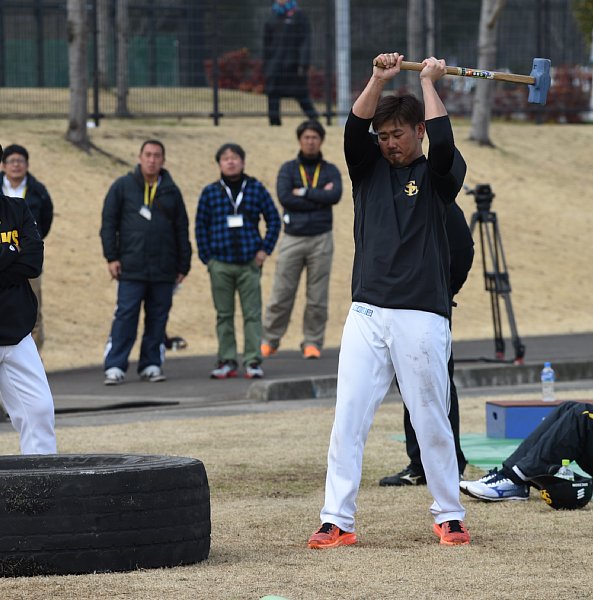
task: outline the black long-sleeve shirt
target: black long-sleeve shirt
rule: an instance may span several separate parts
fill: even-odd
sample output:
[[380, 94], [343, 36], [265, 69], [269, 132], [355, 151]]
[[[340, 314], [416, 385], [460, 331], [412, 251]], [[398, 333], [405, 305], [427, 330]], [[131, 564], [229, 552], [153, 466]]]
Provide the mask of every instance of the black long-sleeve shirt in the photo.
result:
[[450, 275], [449, 250], [445, 226], [446, 207], [453, 202], [461, 187], [465, 173], [465, 163], [454, 145], [453, 135], [448, 117], [440, 117], [426, 121], [427, 132], [430, 142], [428, 161], [424, 154], [405, 167], [393, 168], [383, 156], [368, 129], [372, 119], [361, 119], [350, 112], [345, 129], [345, 154], [353, 189], [355, 220], [354, 226], [355, 248], [352, 283], [352, 297], [354, 301], [366, 302], [380, 307], [422, 310], [450, 317]]
[[33, 330], [37, 314], [37, 301], [28, 281], [40, 275], [43, 261], [43, 244], [36, 225], [28, 207], [22, 199], [10, 198], [0, 194], [0, 346], [16, 345]]

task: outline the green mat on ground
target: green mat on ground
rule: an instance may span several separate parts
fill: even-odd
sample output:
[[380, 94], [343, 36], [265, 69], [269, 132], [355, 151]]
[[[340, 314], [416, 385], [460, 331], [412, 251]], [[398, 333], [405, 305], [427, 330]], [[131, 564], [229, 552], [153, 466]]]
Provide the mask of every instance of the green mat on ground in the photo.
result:
[[[469, 464], [487, 470], [501, 465], [504, 460], [516, 449], [523, 440], [522, 439], [502, 438], [492, 438], [482, 434], [465, 434], [461, 436], [461, 445], [464, 453]], [[570, 467], [573, 471], [582, 475], [588, 475], [583, 471], [573, 462]], [[405, 442], [405, 436], [402, 434], [392, 435], [392, 439]]]

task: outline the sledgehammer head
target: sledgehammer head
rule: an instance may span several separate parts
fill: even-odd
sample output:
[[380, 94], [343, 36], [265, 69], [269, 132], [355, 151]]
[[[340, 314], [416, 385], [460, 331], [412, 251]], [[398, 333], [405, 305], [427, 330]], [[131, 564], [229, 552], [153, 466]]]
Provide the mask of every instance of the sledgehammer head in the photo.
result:
[[549, 88], [551, 83], [550, 71], [551, 63], [550, 59], [540, 58], [534, 58], [532, 70], [530, 74], [534, 79], [536, 83], [528, 85], [529, 89], [528, 102], [545, 105]]

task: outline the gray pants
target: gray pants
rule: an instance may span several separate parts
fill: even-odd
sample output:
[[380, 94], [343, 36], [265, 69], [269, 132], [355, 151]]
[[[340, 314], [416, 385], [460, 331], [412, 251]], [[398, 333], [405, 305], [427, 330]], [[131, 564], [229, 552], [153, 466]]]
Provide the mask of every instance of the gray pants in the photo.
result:
[[314, 236], [293, 236], [284, 234], [279, 245], [279, 255], [276, 268], [272, 292], [265, 314], [262, 339], [273, 347], [278, 347], [289, 323], [301, 274], [305, 267], [307, 271], [306, 280], [306, 303], [303, 322], [303, 345], [313, 345], [322, 349], [328, 313], [328, 296], [329, 282], [333, 253], [333, 242], [332, 231]]

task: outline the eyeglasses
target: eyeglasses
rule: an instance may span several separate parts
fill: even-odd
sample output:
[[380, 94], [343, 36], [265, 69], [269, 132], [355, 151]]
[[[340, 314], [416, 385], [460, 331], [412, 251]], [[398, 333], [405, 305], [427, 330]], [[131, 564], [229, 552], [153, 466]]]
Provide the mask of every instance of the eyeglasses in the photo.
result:
[[16, 159], [9, 159], [5, 161], [4, 160], [4, 164], [9, 165], [26, 165], [27, 163], [28, 162], [24, 159], [20, 159], [14, 158]]

